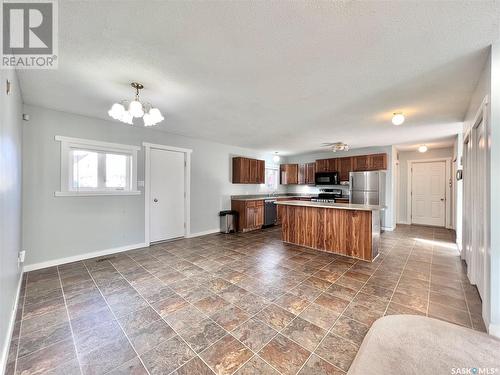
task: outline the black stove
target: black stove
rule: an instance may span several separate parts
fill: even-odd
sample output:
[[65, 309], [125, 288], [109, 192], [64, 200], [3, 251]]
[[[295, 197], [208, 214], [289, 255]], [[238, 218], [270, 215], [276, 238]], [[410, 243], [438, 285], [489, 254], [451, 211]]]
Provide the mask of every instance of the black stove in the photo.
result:
[[335, 203], [335, 199], [337, 198], [341, 198], [342, 196], [342, 190], [340, 189], [321, 189], [319, 194], [317, 198], [310, 199], [312, 200], [310, 201], [320, 202]]

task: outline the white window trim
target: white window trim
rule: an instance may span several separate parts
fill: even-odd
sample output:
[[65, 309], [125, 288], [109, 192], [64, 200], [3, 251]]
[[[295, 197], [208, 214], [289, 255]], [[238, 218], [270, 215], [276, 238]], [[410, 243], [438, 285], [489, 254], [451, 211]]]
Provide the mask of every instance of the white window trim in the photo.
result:
[[[124, 195], [140, 195], [141, 193], [137, 188], [137, 153], [140, 149], [139, 146], [119, 144], [86, 139], [59, 136], [55, 136], [55, 140], [60, 142], [61, 151], [60, 158], [60, 191], [57, 191], [53, 194], [57, 197], [80, 196]], [[117, 190], [113, 189], [91, 190], [86, 191], [82, 190], [76, 191], [70, 190], [68, 182], [70, 169], [68, 157], [70, 148], [79, 148], [100, 151], [109, 152], [126, 153], [131, 155], [131, 172], [132, 170], [130, 190]]]

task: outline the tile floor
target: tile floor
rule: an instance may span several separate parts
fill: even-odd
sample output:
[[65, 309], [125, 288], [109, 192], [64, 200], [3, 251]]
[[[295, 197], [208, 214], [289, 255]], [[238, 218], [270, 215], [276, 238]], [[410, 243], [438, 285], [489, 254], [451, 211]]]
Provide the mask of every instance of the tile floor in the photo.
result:
[[464, 267], [453, 244], [454, 233], [446, 230], [412, 226], [398, 226], [396, 231], [382, 234], [380, 256], [372, 264], [281, 243], [279, 228], [234, 235], [212, 235], [160, 244], [147, 248], [31, 272], [25, 275], [8, 364], [7, 374], [227, 374], [344, 374], [348, 369], [370, 325], [381, 316], [389, 314], [415, 314], [426, 315], [483, 331], [481, 303], [475, 288], [468, 283]]

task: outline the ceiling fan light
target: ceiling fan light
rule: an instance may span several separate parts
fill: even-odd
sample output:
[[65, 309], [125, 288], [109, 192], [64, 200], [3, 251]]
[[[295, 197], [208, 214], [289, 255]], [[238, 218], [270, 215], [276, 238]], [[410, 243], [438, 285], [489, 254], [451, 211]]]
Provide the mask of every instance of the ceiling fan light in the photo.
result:
[[142, 103], [137, 100], [134, 100], [130, 102], [128, 110], [133, 117], [142, 117], [144, 114]]
[[280, 156], [276, 153], [273, 157], [273, 161], [274, 163], [278, 163], [280, 160]]
[[421, 153], [425, 153], [428, 149], [429, 148], [425, 145], [422, 145], [418, 147], [418, 151]]
[[403, 113], [394, 113], [392, 119], [393, 126], [394, 125], [398, 126], [404, 123], [405, 119]]

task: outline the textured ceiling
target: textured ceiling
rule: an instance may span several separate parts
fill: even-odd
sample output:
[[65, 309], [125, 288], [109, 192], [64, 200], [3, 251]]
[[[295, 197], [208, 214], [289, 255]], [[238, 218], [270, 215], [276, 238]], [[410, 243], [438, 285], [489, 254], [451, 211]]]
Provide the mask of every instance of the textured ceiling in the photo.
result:
[[[25, 103], [107, 119], [107, 110], [114, 101], [133, 96], [129, 84], [133, 79], [145, 84], [143, 97], [159, 107], [167, 119], [159, 126], [165, 131], [256, 149], [294, 153], [316, 150], [322, 142], [342, 141], [357, 147], [406, 143], [445, 137], [458, 132], [471, 95], [487, 56], [487, 46], [499, 38], [500, 3], [472, 1], [317, 2], [313, 1], [280, 2], [102, 1], [59, 1], [59, 69], [52, 71], [24, 71], [20, 75]], [[408, 118], [403, 126], [395, 127], [389, 123], [393, 111], [404, 111]]]

